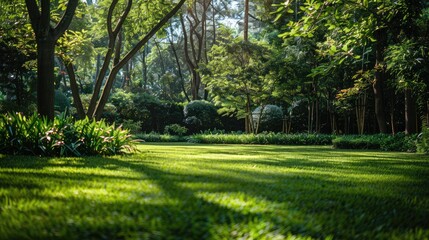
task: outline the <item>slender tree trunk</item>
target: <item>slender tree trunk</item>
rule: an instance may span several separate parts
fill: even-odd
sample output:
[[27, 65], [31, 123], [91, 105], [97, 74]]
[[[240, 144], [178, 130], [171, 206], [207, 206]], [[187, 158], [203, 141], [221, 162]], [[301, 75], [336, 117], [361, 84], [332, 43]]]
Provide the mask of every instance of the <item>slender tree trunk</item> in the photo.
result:
[[357, 98], [356, 103], [356, 116], [357, 122], [358, 134], [362, 135], [364, 132], [365, 124], [365, 120], [366, 102], [366, 93], [363, 94]]
[[415, 106], [416, 104], [412, 95], [412, 93], [411, 89], [406, 89], [405, 92], [405, 133], [408, 134], [413, 134], [417, 132], [417, 126], [416, 108]]
[[96, 73], [94, 77], [94, 85], [95, 83], [98, 75], [99, 75], [101, 64], [101, 54], [99, 53], [97, 54], [96, 69]]
[[143, 89], [146, 93], [148, 81], [147, 70], [147, 64], [146, 57], [148, 49], [148, 46], [146, 45], [142, 53], [142, 66], [143, 84]]
[[173, 54], [175, 58], [176, 64], [178, 69], [178, 73], [180, 78], [180, 82], [182, 90], [183, 94], [184, 92], [185, 97], [189, 103], [191, 101], [189, 97], [185, 88], [185, 83], [182, 72], [178, 55], [172, 39], [169, 39], [171, 49], [172, 49]]
[[73, 100], [74, 105], [77, 111], [78, 116], [79, 120], [85, 118], [85, 113], [82, 102], [80, 97], [78, 83], [77, 85], [76, 77], [74, 69], [73, 64], [70, 62], [67, 63], [63, 61], [64, 63], [69, 76], [70, 86], [72, 94]]
[[248, 41], [248, 37], [249, 21], [249, 0], [243, 0], [245, 1], [244, 8], [245, 6], [244, 13], [244, 22], [243, 37], [244, 41]]
[[[99, 100], [93, 112], [87, 114], [96, 119], [100, 119], [109, 96], [115, 79], [116, 75], [123, 66], [149, 41], [149, 39], [153, 37], [157, 31], [159, 31], [168, 21], [172, 17], [179, 11], [185, 0], [180, 0], [173, 9], [168, 12], [145, 36], [120, 60], [117, 64], [113, 66], [107, 79], [102, 92]], [[123, 21], [125, 21], [126, 15], [127, 17], [127, 12], [124, 12], [114, 30], [112, 30], [112, 26], [108, 24], [108, 31], [111, 35], [117, 33], [121, 29]], [[131, 0], [128, 0], [127, 11], [131, 8]], [[110, 14], [110, 20], [107, 22], [112, 21], [112, 19]]]
[[247, 129], [246, 133], [254, 133], [255, 128], [254, 124], [253, 119], [251, 108], [251, 100], [249, 94], [246, 94], [246, 125], [247, 123], [246, 127]]

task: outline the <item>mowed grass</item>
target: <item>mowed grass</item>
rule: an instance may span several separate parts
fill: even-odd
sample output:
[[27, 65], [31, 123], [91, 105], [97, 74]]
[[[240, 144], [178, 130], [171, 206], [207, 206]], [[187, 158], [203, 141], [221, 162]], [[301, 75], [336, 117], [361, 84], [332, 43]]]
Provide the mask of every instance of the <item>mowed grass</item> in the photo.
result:
[[297, 146], [211, 145], [182, 144], [143, 144], [138, 147], [141, 152], [133, 155], [114, 157], [64, 158], [41, 158], [18, 156], [0, 156], [0, 239], [217, 239], [429, 239], [429, 156], [415, 154], [360, 151], [335, 150], [330, 147]]

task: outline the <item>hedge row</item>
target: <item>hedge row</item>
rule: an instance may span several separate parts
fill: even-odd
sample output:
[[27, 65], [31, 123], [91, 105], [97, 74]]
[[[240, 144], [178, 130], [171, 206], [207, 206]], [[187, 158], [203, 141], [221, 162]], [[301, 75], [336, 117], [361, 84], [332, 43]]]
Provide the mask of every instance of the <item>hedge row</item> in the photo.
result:
[[332, 144], [333, 135], [317, 134], [291, 134], [271, 133], [266, 134], [213, 134], [215, 135], [198, 134], [191, 136], [188, 140], [189, 142], [200, 143], [225, 144], [265, 144], [288, 145], [328, 145]]
[[154, 133], [137, 135], [136, 137], [146, 142], [185, 142], [209, 144], [264, 144], [287, 145], [333, 145], [334, 148], [343, 149], [376, 149], [384, 151], [416, 152], [429, 153], [429, 129], [427, 131], [419, 135], [407, 135], [400, 133], [393, 135], [384, 134], [368, 135], [341, 135], [341, 136], [321, 134], [289, 134], [275, 133], [253, 134], [227, 134], [223, 133], [217, 134], [197, 134], [185, 137], [181, 136], [175, 136], [166, 134], [162, 135]]

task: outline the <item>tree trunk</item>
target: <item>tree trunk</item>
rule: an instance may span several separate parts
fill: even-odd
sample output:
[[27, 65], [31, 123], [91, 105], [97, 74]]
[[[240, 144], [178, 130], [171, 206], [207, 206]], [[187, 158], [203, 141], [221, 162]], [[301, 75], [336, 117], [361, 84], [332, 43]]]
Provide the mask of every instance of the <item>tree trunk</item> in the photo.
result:
[[387, 42], [387, 34], [385, 28], [382, 28], [375, 31], [376, 45], [376, 53], [375, 74], [375, 78], [373, 84], [373, 88], [375, 103], [375, 113], [380, 133], [387, 133], [387, 126], [385, 116], [383, 96], [383, 92], [384, 84], [386, 76], [385, 71], [384, 56], [384, 52]]
[[[169, 41], [171, 49], [175, 58], [175, 60], [178, 70], [178, 75], [179, 73], [181, 87], [187, 101], [189, 102], [191, 101], [188, 95], [185, 87], [185, 83], [181, 68], [179, 58], [176, 49], [175, 45], [174, 47], [173, 39], [170, 39], [169, 37]], [[173, 32], [171, 26], [170, 24], [170, 28], [171, 32]]]
[[[146, 93], [147, 88], [148, 80], [147, 68], [148, 70], [146, 56], [147, 55], [148, 47], [146, 44], [142, 53], [142, 66], [143, 84], [143, 89]], [[149, 45], [149, 42], [148, 43]]]
[[[100, 119], [109, 96], [115, 79], [116, 75], [119, 71], [142, 47], [146, 45], [149, 40], [154, 36], [156, 32], [160, 30], [168, 21], [172, 17], [179, 11], [185, 0], [180, 0], [180, 2], [176, 4], [174, 8], [167, 13], [140, 41], [115, 65], [113, 66], [107, 79], [102, 92], [99, 100], [93, 112], [88, 112], [88, 115], [96, 119]], [[117, 25], [112, 32], [112, 26], [108, 24], [109, 33], [115, 35], [121, 29], [123, 21], [124, 21], [128, 13], [124, 13], [121, 17]], [[127, 11], [131, 8], [131, 0], [128, 0]], [[98, 79], [104, 78], [100, 75]], [[107, 22], [112, 21], [110, 14], [110, 20]], [[102, 70], [100, 74], [104, 74]], [[114, 40], [114, 37], [110, 39]], [[94, 91], [98, 89], [94, 89]]]
[[25, 0], [32, 28], [36, 36], [37, 48], [37, 67], [38, 71], [37, 88], [37, 102], [39, 114], [53, 120], [54, 116], [54, 64], [55, 44], [58, 39], [67, 29], [74, 15], [75, 10], [79, 2], [78, 0], [69, 0], [65, 11], [60, 20], [55, 27], [51, 26], [50, 0], [43, 0], [36, 2], [36, 0]]
[[85, 113], [81, 99], [79, 94], [79, 90], [76, 79], [74, 68], [72, 63], [70, 62], [66, 63], [65, 61], [64, 63], [69, 76], [70, 86], [73, 98], [73, 102], [76, 109], [77, 110], [78, 118], [81, 119], [85, 118]]
[[364, 133], [365, 125], [365, 120], [366, 102], [366, 93], [365, 93], [361, 95], [356, 99], [356, 116], [357, 122], [358, 134], [362, 135]]
[[38, 112], [40, 115], [48, 117], [48, 119], [54, 119], [54, 78], [55, 80], [54, 71], [54, 64], [55, 40], [53, 36], [49, 36], [38, 40], [37, 49], [37, 89], [37, 100]]
[[244, 8], [245, 6], [244, 13], [244, 22], [243, 37], [244, 41], [248, 41], [248, 37], [249, 21], [249, 0], [245, 0]]
[[414, 98], [413, 98], [411, 89], [406, 89], [405, 92], [405, 134], [413, 134], [417, 132], [417, 128], [416, 123], [417, 123], [416, 110]]

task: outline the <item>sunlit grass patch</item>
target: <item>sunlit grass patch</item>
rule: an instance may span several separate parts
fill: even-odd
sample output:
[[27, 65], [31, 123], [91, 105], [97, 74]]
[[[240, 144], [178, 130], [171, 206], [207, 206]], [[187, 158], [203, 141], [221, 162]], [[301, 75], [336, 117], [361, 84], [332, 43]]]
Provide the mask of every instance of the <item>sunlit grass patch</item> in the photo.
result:
[[370, 151], [335, 150], [327, 146], [217, 145], [171, 144], [144, 144], [139, 146], [139, 154], [112, 157], [66, 158], [38, 158], [23, 156], [0, 156], [0, 239], [37, 239], [56, 238], [79, 239], [85, 238], [132, 239], [347, 239], [424, 239], [429, 237], [429, 156], [413, 154]]

